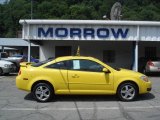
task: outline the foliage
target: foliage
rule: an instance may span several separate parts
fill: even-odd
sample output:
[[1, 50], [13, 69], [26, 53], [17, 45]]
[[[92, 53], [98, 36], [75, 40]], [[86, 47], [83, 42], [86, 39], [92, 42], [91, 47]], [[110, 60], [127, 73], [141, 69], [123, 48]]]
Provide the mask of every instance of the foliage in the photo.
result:
[[[113, 4], [117, 1], [121, 2], [122, 4], [122, 20], [139, 20], [156, 21], [160, 21], [160, 0], [32, 0], [33, 6], [33, 19], [81, 19], [101, 20], [104, 15], [107, 15], [108, 18], [110, 18], [110, 11]], [[0, 37], [16, 37], [17, 33], [21, 28], [22, 27], [19, 23], [20, 18], [21, 19], [30, 19], [31, 17], [31, 0], [10, 0], [10, 2], [8, 3], [0, 4]]]

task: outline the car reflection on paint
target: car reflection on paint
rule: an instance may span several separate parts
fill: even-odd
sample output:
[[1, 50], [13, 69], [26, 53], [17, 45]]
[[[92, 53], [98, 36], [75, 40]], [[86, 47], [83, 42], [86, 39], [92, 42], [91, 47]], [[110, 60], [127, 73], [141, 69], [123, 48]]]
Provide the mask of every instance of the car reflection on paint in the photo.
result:
[[36, 100], [40, 102], [46, 102], [54, 98], [55, 93], [57, 95], [65, 94], [69, 95], [76, 94], [84, 95], [92, 94], [90, 95], [96, 94], [117, 95], [121, 101], [130, 101], [134, 100], [139, 94], [143, 94], [148, 93], [151, 89], [151, 83], [148, 78], [148, 77], [143, 74], [134, 71], [123, 69], [115, 69], [111, 67], [97, 59], [92, 57], [74, 56], [69, 56], [67, 57], [59, 57], [55, 59], [49, 59], [45, 61], [34, 64], [29, 63], [25, 62], [26, 63], [21, 63], [21, 67], [18, 75], [16, 78], [16, 84], [17, 88], [27, 91], [32, 92]]

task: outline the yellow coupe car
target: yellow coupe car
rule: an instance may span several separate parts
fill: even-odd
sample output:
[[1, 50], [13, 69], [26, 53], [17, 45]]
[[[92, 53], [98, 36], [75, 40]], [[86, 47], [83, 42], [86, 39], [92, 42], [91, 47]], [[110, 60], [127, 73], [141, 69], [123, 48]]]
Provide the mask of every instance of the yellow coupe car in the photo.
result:
[[92, 57], [74, 56], [69, 56], [65, 57], [61, 57], [54, 59], [52, 59], [37, 63], [33, 64], [29, 63], [21, 63], [21, 67], [18, 75], [16, 78], [16, 84], [17, 88], [27, 91], [32, 92], [36, 100], [40, 102], [46, 102], [52, 99], [55, 95], [66, 94], [70, 95], [74, 94], [85, 95], [97, 94], [116, 95], [123, 101], [131, 101], [136, 98], [138, 94], [142, 94], [147, 93], [151, 90], [151, 83], [148, 79], [148, 77], [140, 73], [134, 71], [123, 69], [115, 69], [109, 66], [97, 59]]

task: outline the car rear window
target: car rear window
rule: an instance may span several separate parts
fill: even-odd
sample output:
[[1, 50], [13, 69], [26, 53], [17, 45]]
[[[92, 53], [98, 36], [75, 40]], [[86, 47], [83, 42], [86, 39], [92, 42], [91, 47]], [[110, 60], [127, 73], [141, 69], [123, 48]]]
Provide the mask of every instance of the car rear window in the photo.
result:
[[37, 63], [34, 63], [30, 66], [37, 67], [38, 67], [47, 63], [55, 59], [56, 58], [51, 58], [53, 59], [48, 59], [44, 61], [41, 61]]
[[12, 55], [14, 56], [10, 56], [13, 57], [24, 57], [21, 55]]

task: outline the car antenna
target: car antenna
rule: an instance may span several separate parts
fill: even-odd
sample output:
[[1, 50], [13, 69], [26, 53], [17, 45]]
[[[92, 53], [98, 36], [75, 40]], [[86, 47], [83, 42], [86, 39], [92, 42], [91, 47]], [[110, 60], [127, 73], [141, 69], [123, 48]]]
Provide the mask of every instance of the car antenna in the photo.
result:
[[78, 46], [76, 56], [80, 56], [80, 46]]

